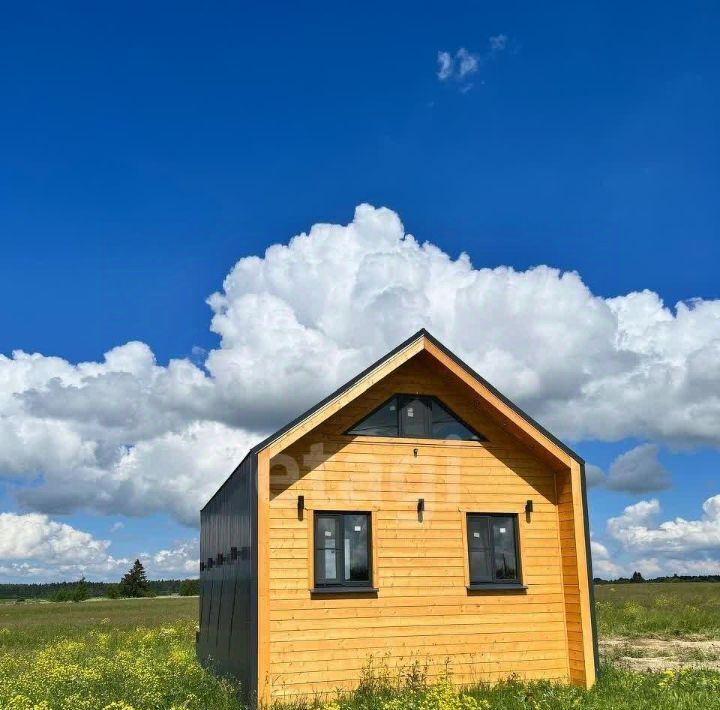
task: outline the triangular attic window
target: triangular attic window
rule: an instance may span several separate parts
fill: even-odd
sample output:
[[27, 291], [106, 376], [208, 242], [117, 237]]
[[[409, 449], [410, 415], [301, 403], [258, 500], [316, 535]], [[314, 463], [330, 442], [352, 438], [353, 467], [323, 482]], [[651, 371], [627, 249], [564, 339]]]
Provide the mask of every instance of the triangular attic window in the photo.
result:
[[472, 441], [485, 441], [486, 438], [466, 424], [436, 397], [396, 394], [389, 399], [346, 432], [346, 434], [356, 436], [374, 436], [420, 438]]

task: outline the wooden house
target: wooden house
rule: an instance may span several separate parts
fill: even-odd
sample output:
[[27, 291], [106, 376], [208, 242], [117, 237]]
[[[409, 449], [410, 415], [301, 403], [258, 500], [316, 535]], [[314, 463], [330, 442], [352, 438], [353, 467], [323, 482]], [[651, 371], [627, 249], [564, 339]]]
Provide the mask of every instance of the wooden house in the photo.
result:
[[598, 662], [595, 629], [583, 460], [518, 408], [423, 329], [289, 425], [254, 447], [201, 513], [201, 596], [198, 656], [218, 673], [234, 675], [259, 701], [287, 700], [356, 686], [371, 657], [395, 670], [419, 662], [431, 676], [449, 671], [458, 685], [516, 675], [528, 679], [552, 679], [590, 687], [595, 682]]

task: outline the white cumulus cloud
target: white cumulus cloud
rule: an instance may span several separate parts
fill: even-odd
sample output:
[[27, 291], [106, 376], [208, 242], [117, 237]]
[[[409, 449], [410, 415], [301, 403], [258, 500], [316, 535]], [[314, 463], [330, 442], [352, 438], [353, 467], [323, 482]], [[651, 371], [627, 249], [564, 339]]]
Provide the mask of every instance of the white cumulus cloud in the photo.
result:
[[180, 576], [197, 576], [199, 563], [199, 541], [196, 539], [191, 541], [182, 542], [169, 549], [162, 549], [154, 553], [144, 553], [141, 557], [143, 564], [157, 576], [167, 575], [175, 577]]
[[595, 540], [590, 540], [593, 575], [595, 577], [600, 577], [605, 579], [612, 578], [616, 578], [624, 574], [624, 568], [612, 561], [610, 554], [606, 546]]
[[[52, 519], [45, 514], [31, 513], [26, 514], [0, 513], [0, 582], [24, 580], [73, 580], [85, 576], [89, 579], [108, 581], [118, 580], [132, 563], [133, 557], [114, 557], [110, 552], [111, 541], [94, 538], [91, 534], [64, 523]], [[142, 554], [141, 558], [150, 578], [166, 577], [175, 578], [196, 573], [199, 553], [197, 539], [178, 543], [175, 547]]]
[[605, 481], [605, 472], [599, 467], [592, 464], [586, 464], [585, 474], [586, 476], [586, 482], [588, 487], [594, 487], [603, 485]]
[[611, 465], [607, 477], [599, 467], [590, 465], [586, 469], [586, 477], [589, 486], [604, 486], [609, 489], [632, 494], [647, 493], [661, 490], [671, 487], [671, 475], [658, 459], [659, 446], [653, 444], [642, 444], [618, 456]]
[[508, 41], [507, 35], [503, 34], [498, 34], [489, 38], [490, 51], [496, 53], [501, 52], [506, 49]]
[[636, 570], [646, 578], [677, 575], [711, 575], [720, 574], [720, 494], [706, 500], [702, 506], [702, 512], [698, 519], [689, 520], [679, 517], [669, 520], [660, 520], [662, 511], [659, 501], [655, 499], [641, 501], [625, 508], [621, 515], [610, 518], [607, 522], [607, 532], [612, 551], [606, 545], [595, 540], [591, 541], [594, 575], [608, 579], [631, 576]]
[[452, 54], [446, 51], [439, 51], [437, 57], [438, 66], [437, 73], [438, 79], [442, 81], [453, 79], [461, 81], [474, 74], [478, 71], [480, 63], [480, 59], [479, 55], [469, 52], [466, 48], [462, 47]]
[[473, 86], [468, 80], [479, 71], [484, 62], [494, 59], [507, 48], [508, 36], [502, 33], [489, 38], [486, 51], [482, 54], [470, 51], [464, 47], [461, 47], [453, 53], [446, 51], [439, 51], [437, 55], [437, 76], [440, 81], [447, 81], [452, 80], [462, 83], [461, 89], [464, 93]]
[[188, 525], [199, 525], [199, 510], [256, 441], [256, 437], [217, 422], [195, 422], [182, 426], [178, 431], [170, 431], [129, 446], [119, 446], [110, 460], [90, 466], [57, 470], [45, 477], [44, 485], [18, 489], [16, 496], [23, 506], [57, 514], [68, 513], [80, 507], [90, 508], [108, 514], [121, 514], [129, 516], [141, 516], [159, 512], [169, 512], [179, 521]]
[[[524, 271], [473, 265], [465, 253], [455, 257], [406, 233], [397, 213], [361, 204], [349, 225], [318, 224], [284, 244], [274, 244], [261, 256], [243, 257], [232, 267], [219, 290], [208, 298], [217, 348], [159, 365], [147, 343], [113, 344], [100, 361], [75, 363], [49, 355], [16, 352], [0, 357], [0, 481], [30, 511], [55, 515], [83, 509], [135, 517], [165, 511], [184, 523], [196, 526], [200, 507], [256, 441], [329, 393], [419, 328], [425, 326], [469, 364], [559, 436], [569, 439], [617, 440], [632, 436], [654, 443], [720, 446], [720, 301], [696, 299], [669, 307], [654, 292], [642, 291], [606, 298], [593, 294], [578, 274], [541, 265]], [[607, 477], [625, 485], [653, 459], [652, 449], [644, 450]], [[663, 481], [656, 467], [652, 479]]]
[[627, 550], [644, 554], [659, 553], [670, 556], [689, 556], [696, 557], [705, 553], [711, 553], [720, 558], [720, 494], [706, 500], [702, 505], [702, 516], [695, 520], [687, 520], [681, 517], [659, 523], [655, 522], [661, 511], [658, 500], [643, 501], [626, 507], [622, 515], [610, 518], [607, 523], [608, 533]]
[[450, 53], [446, 51], [440, 51], [437, 56], [438, 66], [437, 76], [442, 81], [447, 79], [452, 75], [454, 67], [454, 61]]
[[61, 562], [93, 564], [107, 559], [107, 549], [110, 543], [105, 540], [96, 540], [89, 534], [78, 530], [66, 524], [50, 520], [47, 515], [37, 514], [20, 515], [12, 513], [0, 513], [0, 558], [7, 560], [50, 559]]

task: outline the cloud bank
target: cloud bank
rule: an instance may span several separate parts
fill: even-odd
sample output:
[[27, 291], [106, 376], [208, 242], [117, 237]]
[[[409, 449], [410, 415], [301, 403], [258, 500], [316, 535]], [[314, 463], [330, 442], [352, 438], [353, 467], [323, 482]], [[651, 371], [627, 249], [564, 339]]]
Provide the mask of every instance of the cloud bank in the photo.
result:
[[[127, 571], [133, 560], [129, 558], [115, 558], [109, 551], [112, 541], [96, 539], [90, 534], [63, 523], [52, 520], [46, 515], [34, 513], [28, 514], [0, 513], [0, 579], [37, 581], [62, 579], [71, 580], [85, 576], [89, 578], [105, 580], [117, 578]], [[151, 578], [196, 576], [199, 552], [197, 541], [178, 543], [177, 547], [139, 555]]]
[[607, 546], [594, 540], [591, 544], [594, 574], [607, 579], [630, 575], [637, 570], [646, 577], [677, 574], [684, 575], [697, 575], [720, 574], [720, 494], [707, 499], [702, 505], [702, 511], [697, 519], [689, 520], [679, 517], [657, 523], [662, 511], [658, 499], [642, 500], [626, 507], [621, 515], [607, 519], [607, 534], [617, 550], [612, 555]]
[[[527, 270], [475, 267], [466, 254], [453, 258], [434, 245], [407, 235], [397, 213], [361, 204], [348, 225], [318, 224], [286, 243], [269, 246], [264, 255], [240, 258], [208, 303], [212, 312], [211, 328], [220, 341], [199, 366], [186, 358], [159, 365], [148, 345], [134, 341], [111, 348], [99, 362], [72, 363], [54, 356], [19, 352], [0, 357], [0, 480], [28, 511], [54, 515], [84, 509], [135, 517], [165, 511], [187, 525], [196, 525], [199, 508], [257, 440], [327, 394], [418, 329], [425, 326], [490, 381], [558, 435], [567, 439], [616, 440], [631, 436], [666, 444], [720, 446], [720, 301], [697, 299], [667, 307], [656, 293], [644, 290], [606, 299], [591, 292], [578, 274], [541, 265]], [[623, 486], [654, 457], [648, 448], [609, 472], [608, 480]]]
[[653, 492], [669, 488], [671, 484], [670, 474], [658, 459], [659, 446], [653, 444], [642, 444], [617, 457], [611, 465], [607, 477], [599, 467], [592, 465], [586, 466], [586, 479], [589, 487], [603, 486], [611, 490], [633, 494]]

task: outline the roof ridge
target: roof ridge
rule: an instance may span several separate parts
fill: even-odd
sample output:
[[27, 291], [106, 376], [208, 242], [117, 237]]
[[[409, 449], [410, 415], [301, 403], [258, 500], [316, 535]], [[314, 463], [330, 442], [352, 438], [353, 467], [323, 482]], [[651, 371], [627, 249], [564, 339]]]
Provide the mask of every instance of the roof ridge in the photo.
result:
[[306, 419], [341, 395], [386, 362], [421, 338], [425, 338], [440, 350], [496, 397], [552, 443], [577, 462], [584, 463], [582, 458], [508, 398], [456, 355], [424, 327], [421, 328], [390, 351], [307, 410], [270, 435], [253, 446], [235, 469], [203, 508], [224, 488], [248, 456], [256, 455], [279, 437], [299, 425]]

